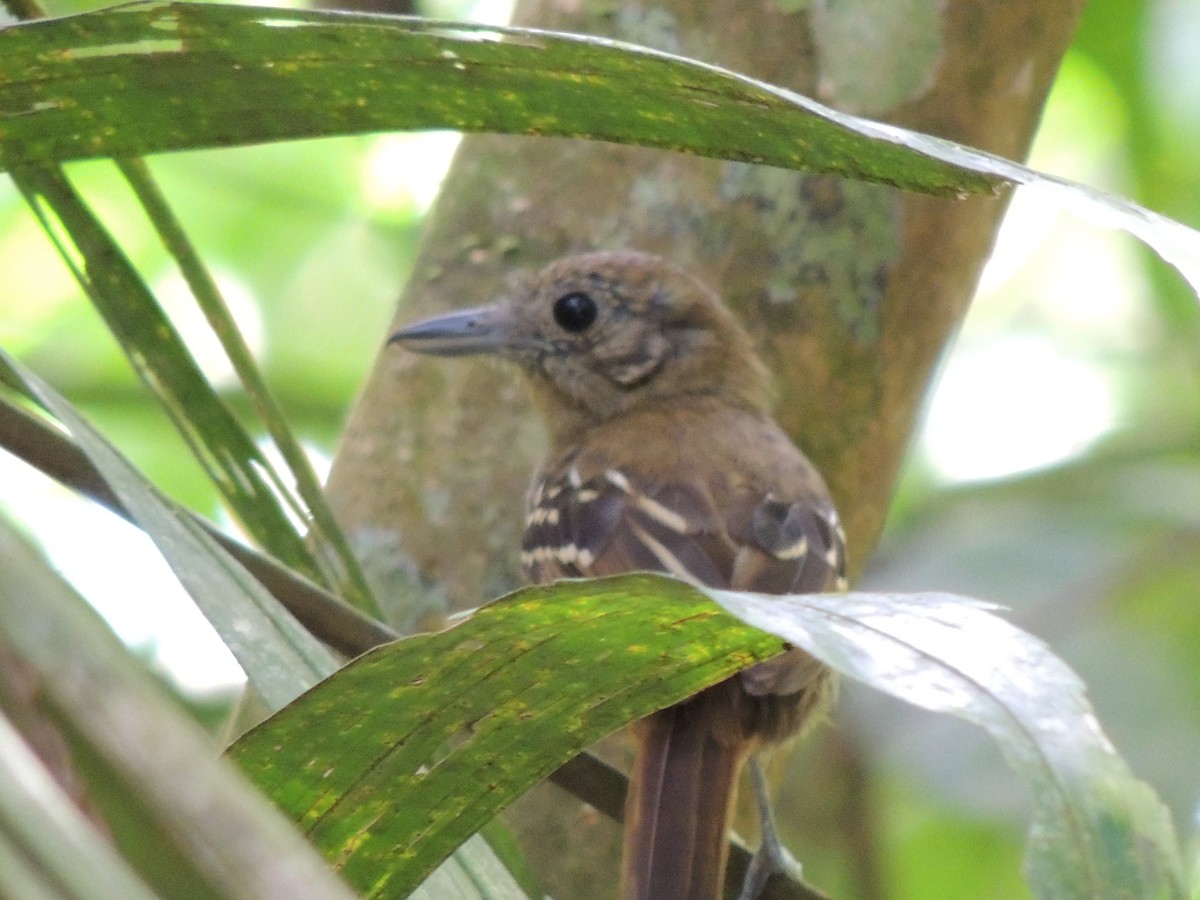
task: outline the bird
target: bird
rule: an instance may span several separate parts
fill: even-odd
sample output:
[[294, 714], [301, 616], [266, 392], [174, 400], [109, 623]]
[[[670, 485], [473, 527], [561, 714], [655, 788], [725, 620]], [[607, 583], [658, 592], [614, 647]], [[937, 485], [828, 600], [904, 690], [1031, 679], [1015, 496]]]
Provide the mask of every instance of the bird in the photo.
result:
[[[452, 312], [403, 327], [388, 342], [419, 353], [446, 356], [489, 354], [516, 364], [524, 374], [547, 435], [548, 450], [531, 483], [521, 550], [521, 565], [531, 583], [641, 571], [660, 571], [697, 585], [778, 595], [846, 590], [846, 537], [823, 477], [771, 416], [771, 379], [747, 331], [714, 291], [684, 269], [652, 254], [622, 250], [587, 252], [559, 259], [515, 281], [490, 305]], [[776, 869], [795, 870], [798, 866], [776, 838], [760, 762], [764, 750], [794, 737], [830, 705], [836, 684], [832, 671], [796, 646], [633, 725], [637, 748], [626, 799], [621, 881], [621, 900], [715, 900], [723, 895], [729, 830], [741, 770], [748, 765], [759, 804], [763, 837], [741, 890], [742, 900], [753, 900]]]

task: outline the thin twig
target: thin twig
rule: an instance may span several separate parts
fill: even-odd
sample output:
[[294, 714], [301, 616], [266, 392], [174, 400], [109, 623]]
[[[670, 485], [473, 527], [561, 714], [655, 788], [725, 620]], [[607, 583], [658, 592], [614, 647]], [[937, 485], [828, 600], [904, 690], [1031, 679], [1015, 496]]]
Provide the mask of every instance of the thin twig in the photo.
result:
[[[340, 653], [352, 657], [397, 638], [397, 634], [271, 558], [249, 548], [221, 532], [204, 518], [188, 510], [184, 511], [233, 556], [315, 636]], [[83, 452], [67, 437], [42, 420], [0, 398], [0, 446], [61, 483], [85, 495], [136, 525], [130, 514]]]

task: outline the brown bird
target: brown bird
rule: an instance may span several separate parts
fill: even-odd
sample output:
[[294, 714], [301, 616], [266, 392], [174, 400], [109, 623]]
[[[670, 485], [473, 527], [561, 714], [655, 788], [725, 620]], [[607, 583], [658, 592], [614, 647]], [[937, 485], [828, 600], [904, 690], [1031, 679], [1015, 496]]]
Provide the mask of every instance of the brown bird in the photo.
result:
[[[492, 353], [514, 362], [525, 372], [548, 433], [549, 451], [532, 484], [521, 563], [533, 582], [651, 570], [709, 586], [779, 594], [844, 590], [844, 537], [824, 480], [769, 415], [769, 377], [747, 334], [715, 294], [689, 274], [654, 256], [618, 251], [558, 259], [493, 306], [452, 313], [406, 327], [390, 340], [417, 352], [441, 355]], [[833, 682], [828, 669], [795, 648], [637, 723], [638, 751], [626, 804], [622, 897], [626, 900], [714, 900], [722, 895], [729, 823], [740, 770], [749, 759], [764, 824], [764, 838], [741, 895], [753, 900], [774, 868], [796, 866], [775, 840], [756, 752], [795, 735], [829, 699]]]

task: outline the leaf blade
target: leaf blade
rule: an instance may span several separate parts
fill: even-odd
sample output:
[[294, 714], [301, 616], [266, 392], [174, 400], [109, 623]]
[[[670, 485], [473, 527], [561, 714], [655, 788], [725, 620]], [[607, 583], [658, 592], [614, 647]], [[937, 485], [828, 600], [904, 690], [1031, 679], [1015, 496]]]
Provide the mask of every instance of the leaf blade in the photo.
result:
[[[25, 167], [12, 174], [17, 185], [79, 283], [117, 339], [135, 371], [160, 404], [235, 515], [249, 532], [277, 558], [318, 582], [323, 575], [305, 543], [283, 511], [276, 493], [287, 494], [275, 471], [204, 375], [130, 260], [60, 169], [49, 167]], [[55, 226], [56, 221], [62, 225], [63, 234]]]
[[[40, 702], [69, 727], [112, 774], [104, 786], [121, 791], [140, 809], [157, 840], [181, 852], [202, 884], [189, 884], [189, 896], [235, 896], [248, 898], [306, 897], [315, 900], [349, 900], [350, 893], [282, 818], [251, 787], [242, 776], [214, 754], [211, 738], [168, 700], [95, 613], [9, 527], [0, 527], [0, 557], [6, 577], [0, 580], [0, 650], [8, 661], [17, 660], [36, 676]], [[118, 890], [122, 881], [108, 881], [105, 888]], [[106, 870], [97, 868], [92, 877], [100, 877]], [[100, 889], [86, 896], [104, 896]]]
[[[442, 633], [408, 638], [367, 654], [235, 743], [232, 755], [302, 828], [351, 883], [371, 897], [402, 897], [455, 847], [525, 789], [603, 735], [778, 651], [782, 642], [735, 622], [680, 582], [650, 576], [529, 588], [485, 608], [463, 624]], [[440, 749], [452, 742], [454, 748], [442, 758]], [[313, 742], [314, 727], [324, 736]]]
[[709, 590], [710, 595], [737, 617], [787, 639], [847, 675], [914, 704], [969, 720], [987, 730], [1015, 771], [1028, 781], [1035, 808], [1026, 857], [1027, 879], [1039, 896], [1081, 898], [1184, 897], [1179, 850], [1166, 810], [1148, 786], [1136, 780], [1104, 734], [1087, 700], [1084, 683], [1041, 641], [992, 614], [991, 605], [948, 594], [889, 594], [808, 595], [783, 598]]
[[[780, 649], [782, 643], [697, 601], [702, 593], [851, 675], [920, 705], [971, 718], [989, 730], [1019, 774], [1031, 784], [1039, 805], [1030, 834], [1027, 877], [1038, 896], [1058, 898], [1183, 897], [1178, 845], [1163, 808], [1150, 790], [1132, 777], [1096, 724], [1077, 678], [1042, 643], [991, 614], [986, 605], [946, 595], [804, 595], [786, 598], [699, 590], [662, 576], [632, 575], [526, 589], [480, 611], [471, 621], [441, 634], [407, 639], [362, 658], [235, 744], [235, 756], [357, 886], [371, 896], [400, 896], [451, 847], [556, 765], [615, 727], [680, 699]], [[317, 723], [326, 722], [319, 750], [310, 746]], [[980, 642], [1000, 645], [988, 655], [977, 652]], [[896, 644], [911, 651], [898, 666]], [[1060, 718], [1040, 714], [1043, 702]]]
[[0, 166], [46, 160], [143, 154], [175, 149], [387, 129], [443, 128], [565, 135], [637, 142], [666, 149], [838, 173], [936, 193], [991, 192], [996, 179], [871, 140], [830, 123], [822, 106], [797, 95], [786, 97], [754, 80], [679, 57], [598, 38], [417, 19], [179, 3], [134, 3], [111, 11], [19, 26], [0, 34], [0, 54], [9, 83], [0, 83], [0, 109], [9, 110]]
[[271, 481], [294, 514], [309, 524], [308, 541], [313, 546], [312, 559], [333, 591], [368, 614], [380, 614], [360, 567], [327, 504], [318, 479], [264, 379], [218, 287], [143, 161], [124, 157], [115, 162], [179, 270], [257, 412], [260, 421], [276, 447], [294, 486], [294, 490], [279, 476]]
[[7, 718], [0, 713], [0, 891], [10, 897], [66, 897], [93, 900], [155, 900], [155, 895], [86, 821], [59, 788]]
[[265, 141], [399, 129], [439, 128], [608, 140], [719, 158], [834, 174], [940, 195], [994, 192], [1007, 185], [1032, 185], [1102, 225], [1125, 229], [1153, 247], [1200, 293], [1200, 233], [1135, 204], [944, 139], [838, 112], [800, 94], [707, 64], [626, 43], [596, 37], [416, 19], [148, 0], [94, 13], [0, 30], [0, 169], [53, 160], [132, 155]]
[[0, 369], [5, 370], [5, 380], [18, 387], [64, 424], [127, 510], [158, 547], [197, 604], [218, 631], [270, 708], [277, 709], [336, 668], [333, 657], [243, 568], [189, 517], [180, 515], [65, 399], [0, 349]]

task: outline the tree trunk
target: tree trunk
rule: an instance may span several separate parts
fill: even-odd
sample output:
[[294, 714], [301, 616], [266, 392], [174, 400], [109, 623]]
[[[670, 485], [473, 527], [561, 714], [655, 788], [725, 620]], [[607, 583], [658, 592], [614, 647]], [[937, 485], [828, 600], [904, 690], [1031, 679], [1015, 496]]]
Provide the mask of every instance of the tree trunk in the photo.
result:
[[[658, 253], [688, 267], [718, 290], [747, 323], [777, 378], [777, 417], [828, 479], [847, 526], [852, 571], [861, 571], [882, 526], [897, 471], [935, 364], [961, 319], [994, 239], [1006, 200], [978, 197], [961, 201], [928, 198], [878, 185], [613, 145], [558, 139], [475, 136], [463, 140], [423, 240], [396, 322], [486, 301], [504, 289], [505, 275], [578, 250], [632, 248]], [[945, 137], [1019, 160], [1028, 150], [1046, 95], [1081, 11], [1082, 0], [960, 0], [896, 3], [891, 0], [671, 0], [650, 4], [523, 0], [516, 10], [516, 24], [613, 36], [712, 62], [808, 94], [832, 106]], [[476, 605], [519, 584], [518, 555], [525, 489], [543, 441], [516, 374], [483, 360], [432, 364], [415, 356], [383, 349], [351, 417], [328, 484], [331, 501], [400, 628], [426, 627], [451, 610]], [[597, 898], [612, 892], [616, 869], [601, 848], [617, 831], [571, 802], [535, 812], [529, 854], [556, 898]], [[546, 803], [552, 788], [542, 787], [535, 802]]]

